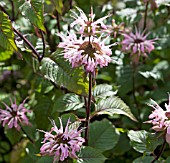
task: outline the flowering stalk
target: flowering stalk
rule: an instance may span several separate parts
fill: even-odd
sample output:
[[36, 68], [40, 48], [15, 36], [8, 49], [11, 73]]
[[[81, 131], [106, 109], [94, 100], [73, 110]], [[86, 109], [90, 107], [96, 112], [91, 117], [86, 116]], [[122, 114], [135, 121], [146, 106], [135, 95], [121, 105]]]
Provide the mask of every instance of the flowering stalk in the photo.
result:
[[166, 141], [165, 139], [161, 149], [159, 153], [156, 157], [151, 163], [153, 163], [159, 159], [159, 158], [162, 154], [165, 148], [166, 142]]
[[143, 30], [145, 30], [147, 21], [148, 6], [149, 2], [147, 0], [145, 10], [144, 21]]
[[86, 108], [86, 117], [85, 128], [86, 126], [85, 131], [85, 145], [88, 146], [88, 140], [89, 126], [90, 118], [89, 120], [90, 114], [91, 101], [92, 93], [92, 75], [93, 74], [89, 73], [89, 89], [88, 102]]

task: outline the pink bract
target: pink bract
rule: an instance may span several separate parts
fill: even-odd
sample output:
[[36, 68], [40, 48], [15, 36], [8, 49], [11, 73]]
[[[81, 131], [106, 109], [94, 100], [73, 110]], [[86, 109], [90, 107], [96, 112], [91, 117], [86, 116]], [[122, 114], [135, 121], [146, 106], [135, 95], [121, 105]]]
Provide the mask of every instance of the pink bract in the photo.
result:
[[96, 35], [94, 34], [102, 32], [102, 29], [106, 30], [107, 29], [107, 25], [105, 25], [103, 21], [110, 16], [108, 15], [96, 20], [94, 20], [95, 16], [95, 14], [93, 14], [93, 9], [91, 9], [91, 14], [90, 12], [89, 17], [86, 16], [84, 12], [80, 8], [76, 7], [80, 14], [81, 15], [79, 15], [73, 11], [72, 10], [72, 14], [71, 16], [76, 20], [71, 23], [71, 27], [74, 27], [75, 25], [79, 25], [80, 29], [79, 32], [80, 34], [89, 35]]
[[26, 99], [19, 105], [16, 104], [16, 99], [13, 103], [11, 99], [10, 98], [11, 104], [11, 106], [9, 106], [5, 103], [2, 104], [4, 104], [6, 108], [5, 110], [1, 109], [0, 110], [0, 123], [2, 123], [2, 126], [8, 125], [8, 128], [15, 128], [19, 131], [21, 127], [20, 128], [20, 124], [29, 125], [30, 125], [30, 123], [26, 115], [26, 113], [31, 112], [31, 111], [26, 109], [24, 106], [24, 105], [26, 101]]
[[42, 147], [40, 149], [40, 153], [42, 156], [46, 156], [46, 155], [50, 156], [54, 156], [54, 157], [53, 161], [55, 162], [61, 160], [59, 161], [63, 161], [69, 157], [72, 158], [77, 158], [76, 152], [80, 151], [80, 149], [82, 145], [85, 141], [85, 139], [80, 136], [82, 129], [80, 130], [78, 130], [79, 126], [78, 127], [77, 123], [70, 124], [70, 120], [68, 119], [65, 129], [63, 127], [62, 121], [59, 117], [60, 124], [60, 128], [57, 127], [54, 120], [51, 121], [51, 122], [53, 126], [49, 132], [48, 132], [41, 130], [40, 131], [45, 133]]
[[98, 65], [102, 68], [103, 67], [108, 66], [108, 62], [109, 64], [112, 60], [110, 56], [112, 53], [111, 49], [109, 48], [114, 45], [105, 45], [106, 38], [102, 40], [101, 37], [97, 38], [91, 36], [90, 40], [89, 37], [83, 38], [82, 36], [78, 38], [77, 38], [75, 34], [70, 34], [67, 36], [61, 33], [59, 33], [58, 36], [60, 36], [62, 38], [63, 42], [59, 43], [58, 47], [59, 47], [64, 49], [63, 53], [65, 58], [70, 62], [73, 68], [81, 66], [85, 66], [84, 67], [87, 73], [92, 72], [90, 73], [94, 73]]
[[147, 122], [152, 124], [153, 124], [153, 125], [152, 129], [156, 131], [166, 131], [166, 133], [165, 137], [168, 144], [170, 145], [170, 119], [169, 121], [170, 113], [170, 94], [169, 97], [169, 103], [167, 104], [165, 104], [165, 109], [167, 110], [163, 110], [156, 102], [152, 100], [153, 105], [149, 105], [153, 108], [154, 108], [154, 111], [149, 115], [149, 119], [151, 119], [151, 120]]
[[150, 52], [154, 50], [154, 44], [155, 39], [149, 40], [147, 40], [147, 37], [149, 34], [150, 33], [144, 34], [146, 32], [139, 32], [136, 28], [136, 32], [134, 33], [132, 32], [128, 34], [124, 33], [123, 36], [124, 36], [124, 40], [122, 42], [122, 51], [126, 52], [131, 53], [132, 61], [134, 64], [138, 64], [140, 56], [147, 57]]

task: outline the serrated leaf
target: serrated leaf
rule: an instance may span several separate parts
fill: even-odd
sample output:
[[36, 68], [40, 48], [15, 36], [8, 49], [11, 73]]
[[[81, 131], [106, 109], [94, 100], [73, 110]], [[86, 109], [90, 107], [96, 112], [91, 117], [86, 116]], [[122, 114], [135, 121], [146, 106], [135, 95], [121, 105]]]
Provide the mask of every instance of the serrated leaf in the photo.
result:
[[145, 130], [137, 131], [130, 130], [128, 133], [128, 136], [130, 139], [131, 144], [133, 148], [137, 151], [142, 153], [147, 151], [146, 147], [146, 143], [147, 133]]
[[104, 163], [106, 159], [102, 154], [103, 153], [101, 153], [97, 150], [91, 147], [87, 146], [88, 147], [82, 147], [82, 148], [79, 154], [78, 153], [78, 158], [77, 163]]
[[88, 82], [83, 80], [83, 70], [79, 68], [75, 69], [71, 68], [68, 62], [60, 62], [59, 60], [56, 62], [55, 62], [49, 58], [43, 58], [40, 70], [44, 75], [45, 78], [53, 82], [57, 85], [61, 87], [63, 87], [69, 90], [70, 91], [80, 95], [87, 95], [88, 89]]
[[94, 147], [96, 149], [98, 149], [103, 152], [104, 151], [111, 149], [116, 145], [119, 139], [119, 135], [118, 130], [117, 132], [114, 126], [113, 126], [111, 122], [105, 119], [105, 120], [100, 121], [96, 121], [90, 124], [89, 135], [89, 146]]
[[20, 7], [20, 10], [22, 14], [25, 18], [29, 19], [30, 22], [37, 27], [42, 30], [45, 31], [44, 24], [43, 8], [43, 1], [41, 0], [32, 0], [28, 1], [24, 1], [26, 2]]
[[130, 109], [120, 98], [115, 96], [110, 96], [112, 97], [109, 97], [105, 99], [101, 99], [97, 104], [95, 113], [100, 114], [107, 114], [111, 116], [113, 116], [115, 114], [122, 114], [126, 116], [135, 121], [137, 121], [133, 114], [131, 113]]
[[69, 94], [66, 94], [62, 96], [61, 96], [55, 100], [53, 108], [53, 113], [56, 112], [62, 112], [72, 110], [76, 110], [82, 108], [84, 105], [83, 101], [82, 103], [78, 95], [76, 95], [72, 93], [67, 93]]
[[17, 51], [17, 49], [16, 45], [14, 41], [14, 35], [12, 27], [11, 22], [6, 14], [0, 11], [0, 48], [4, 49], [5, 52], [5, 50], [10, 51]]
[[99, 84], [101, 85], [97, 85], [94, 89], [93, 94], [94, 97], [105, 97], [114, 95], [118, 92], [117, 91], [113, 91], [113, 89], [112, 85], [104, 84]]
[[131, 130], [128, 133], [128, 137], [130, 138], [130, 142], [133, 148], [137, 151], [141, 153], [145, 153], [143, 152], [149, 153], [153, 152], [156, 148], [157, 146], [163, 144], [163, 140], [164, 141], [162, 137], [160, 137], [160, 135], [154, 133], [150, 133], [144, 130], [139, 131], [135, 131]]

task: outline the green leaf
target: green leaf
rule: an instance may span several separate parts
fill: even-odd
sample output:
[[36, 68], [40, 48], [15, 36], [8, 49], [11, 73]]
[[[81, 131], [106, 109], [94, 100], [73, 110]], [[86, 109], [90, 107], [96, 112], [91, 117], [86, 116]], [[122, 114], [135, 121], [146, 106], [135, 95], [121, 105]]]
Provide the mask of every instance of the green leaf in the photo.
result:
[[122, 114], [126, 116], [135, 121], [137, 121], [133, 114], [131, 112], [129, 107], [119, 98], [115, 96], [110, 96], [112, 97], [109, 97], [105, 99], [101, 99], [97, 104], [96, 109], [96, 113], [99, 114], [107, 114], [111, 116], [113, 116], [115, 114]]
[[161, 135], [157, 133], [148, 133], [148, 135], [146, 141], [146, 146], [148, 151], [154, 151], [157, 147], [159, 145], [163, 144], [164, 140], [163, 136], [159, 136]]
[[82, 147], [82, 148], [79, 154], [78, 153], [78, 158], [77, 163], [104, 163], [106, 159], [99, 151], [91, 147], [87, 147], [89, 146], [85, 147]]
[[68, 62], [64, 61], [56, 60], [56, 62], [55, 62], [51, 59], [46, 57], [45, 59], [44, 57], [41, 63], [40, 70], [43, 74], [45, 78], [56, 84], [58, 86], [63, 87], [69, 90], [70, 91], [80, 95], [87, 95], [88, 89], [88, 82], [83, 80], [83, 74], [84, 74], [83, 70], [79, 68], [75, 69], [71, 68], [69, 64], [68, 66]]
[[22, 14], [25, 18], [29, 19], [31, 23], [40, 29], [44, 31], [45, 31], [44, 24], [43, 8], [43, 4], [42, 0], [29, 0], [31, 1], [26, 1], [20, 8], [20, 10]]
[[42, 157], [37, 161], [35, 162], [38, 163], [52, 163], [53, 159], [53, 157], [48, 156], [44, 156]]
[[150, 133], [144, 130], [139, 131], [135, 131], [131, 130], [128, 132], [128, 136], [130, 139], [131, 144], [133, 148], [137, 151], [142, 153], [145, 152], [149, 153], [154, 151], [157, 147], [159, 145], [163, 144], [164, 139], [158, 134], [154, 133]]
[[4, 51], [0, 49], [0, 61], [3, 61], [9, 59], [13, 53], [13, 51], [6, 50]]
[[164, 163], [169, 163], [170, 161], [170, 156], [169, 156]]
[[94, 89], [93, 94], [93, 96], [98, 97], [105, 97], [114, 95], [118, 92], [117, 91], [113, 91], [113, 89], [112, 85], [104, 84], [99, 84], [101, 85], [97, 85]]
[[[0, 48], [4, 49], [4, 52], [7, 51], [17, 51], [17, 49], [16, 45], [14, 41], [14, 35], [12, 27], [11, 22], [6, 14], [0, 11]], [[10, 55], [12, 54], [8, 52], [8, 55]], [[0, 57], [2, 57], [2, 55], [4, 56], [4, 54], [3, 55], [2, 53]], [[1, 52], [2, 52], [1, 50], [0, 54]]]
[[5, 133], [8, 139], [10, 140], [11, 144], [13, 144], [13, 145], [19, 142], [21, 138], [21, 133], [14, 128], [10, 128], [12, 129], [6, 129]]
[[131, 144], [133, 148], [137, 151], [142, 153], [147, 151], [146, 145], [146, 141], [147, 135], [148, 134], [145, 130], [137, 131], [130, 130], [128, 133], [128, 136], [130, 139]]
[[83, 101], [82, 103], [78, 95], [76, 95], [73, 93], [69, 93], [67, 94], [66, 94], [62, 96], [61, 96], [55, 100], [53, 108], [53, 113], [56, 112], [62, 112], [72, 110], [76, 110], [82, 108], [84, 105]]
[[[149, 163], [153, 161], [154, 159], [154, 157], [152, 156], [146, 156], [144, 157], [140, 157], [134, 160], [133, 163]], [[154, 162], [156, 163], [158, 161]]]
[[115, 146], [119, 139], [119, 135], [118, 130], [117, 132], [114, 126], [113, 126], [111, 122], [105, 119], [105, 120], [100, 121], [96, 121], [91, 124], [90, 123], [89, 136], [89, 146], [93, 147], [97, 149], [98, 149], [103, 152], [104, 151], [111, 149]]
[[46, 130], [48, 126], [50, 123], [49, 119], [48, 118], [51, 112], [51, 107], [52, 103], [51, 99], [47, 96], [42, 96], [42, 95], [37, 93], [37, 103], [34, 108], [35, 116], [35, 121], [37, 125], [37, 128], [40, 129]]
[[52, 2], [55, 6], [56, 10], [61, 14], [62, 14], [63, 2], [63, 0], [52, 0]]

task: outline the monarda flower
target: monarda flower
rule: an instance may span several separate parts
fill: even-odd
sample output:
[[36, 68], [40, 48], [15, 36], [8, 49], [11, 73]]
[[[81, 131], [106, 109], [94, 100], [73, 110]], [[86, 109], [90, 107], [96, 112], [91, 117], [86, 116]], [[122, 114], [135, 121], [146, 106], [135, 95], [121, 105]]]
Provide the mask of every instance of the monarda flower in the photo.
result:
[[147, 57], [148, 54], [153, 50], [154, 50], [154, 44], [155, 39], [149, 40], [147, 40], [147, 35], [148, 37], [149, 33], [145, 35], [144, 32], [139, 32], [136, 28], [136, 30], [135, 34], [131, 32], [130, 34], [125, 34], [125, 33], [123, 34], [124, 38], [124, 40], [122, 42], [122, 51], [126, 52], [130, 52], [131, 53], [132, 61], [133, 64], [136, 65], [138, 64], [140, 56]]
[[60, 128], [57, 127], [54, 120], [51, 121], [51, 122], [53, 126], [49, 132], [47, 132], [40, 130], [40, 131], [45, 133], [42, 147], [40, 149], [40, 154], [43, 156], [54, 156], [53, 162], [60, 161], [58, 160], [63, 161], [69, 157], [72, 158], [79, 158], [76, 156], [76, 152], [80, 151], [80, 149], [82, 145], [85, 141], [85, 139], [80, 136], [82, 129], [80, 130], [78, 130], [79, 126], [78, 127], [78, 123], [74, 122], [76, 123], [71, 124], [69, 118], [68, 120], [65, 128], [64, 130], [62, 123], [62, 121], [59, 117], [60, 124]]
[[26, 115], [26, 113], [31, 112], [31, 111], [26, 109], [24, 106], [24, 105], [26, 101], [26, 99], [19, 105], [16, 104], [16, 99], [13, 103], [11, 99], [10, 98], [11, 104], [11, 106], [9, 106], [5, 103], [2, 103], [5, 105], [6, 109], [7, 110], [0, 109], [0, 124], [1, 122], [3, 127], [4, 126], [7, 124], [8, 128], [15, 128], [19, 131], [21, 127], [19, 126], [23, 124], [24, 125], [30, 125], [30, 123]]
[[86, 73], [90, 73], [94, 74], [98, 64], [101, 68], [109, 65], [107, 64], [112, 61], [111, 57], [110, 56], [112, 53], [110, 47], [114, 45], [115, 44], [109, 45], [105, 45], [106, 38], [102, 40], [102, 37], [96, 38], [92, 36], [83, 38], [81, 35], [80, 38], [77, 38], [75, 34], [70, 34], [67, 36], [61, 33], [57, 35], [60, 36], [62, 38], [63, 42], [59, 43], [58, 47], [63, 48], [64, 48], [63, 55], [64, 53], [64, 58], [66, 58], [71, 64], [73, 68], [75, 67], [84, 66]]
[[163, 110], [156, 102], [152, 100], [153, 105], [149, 105], [155, 110], [149, 115], [149, 119], [152, 119], [146, 122], [149, 123], [153, 124], [153, 125], [152, 129], [158, 132], [160, 131], [164, 131], [166, 132], [165, 139], [166, 137], [166, 141], [170, 146], [170, 94], [169, 97], [169, 103], [167, 104], [165, 104], [165, 109], [167, 110]]
[[94, 20], [95, 16], [95, 14], [93, 14], [93, 9], [91, 9], [91, 14], [90, 12], [89, 17], [86, 16], [84, 12], [80, 8], [76, 7], [80, 14], [81, 15], [77, 15], [74, 11], [72, 11], [72, 15], [71, 16], [76, 20], [71, 23], [71, 27], [74, 27], [75, 25], [79, 25], [80, 28], [79, 33], [87, 36], [91, 35], [95, 35], [97, 33], [101, 33], [103, 28], [104, 31], [105, 30], [107, 29], [107, 25], [105, 25], [103, 21], [110, 16], [108, 15], [103, 17], [97, 20]]

